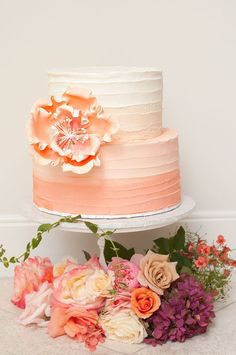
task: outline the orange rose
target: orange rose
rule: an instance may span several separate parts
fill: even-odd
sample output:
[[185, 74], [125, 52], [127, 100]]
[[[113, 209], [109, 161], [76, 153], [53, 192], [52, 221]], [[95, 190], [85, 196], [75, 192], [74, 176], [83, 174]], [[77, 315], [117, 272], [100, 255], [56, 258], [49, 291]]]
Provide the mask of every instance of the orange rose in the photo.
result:
[[150, 317], [153, 313], [155, 311], [159, 308], [161, 303], [160, 298], [156, 293], [149, 289], [144, 287], [139, 287], [141, 288], [134, 289], [131, 294], [131, 306], [134, 311], [138, 317], [145, 319]]

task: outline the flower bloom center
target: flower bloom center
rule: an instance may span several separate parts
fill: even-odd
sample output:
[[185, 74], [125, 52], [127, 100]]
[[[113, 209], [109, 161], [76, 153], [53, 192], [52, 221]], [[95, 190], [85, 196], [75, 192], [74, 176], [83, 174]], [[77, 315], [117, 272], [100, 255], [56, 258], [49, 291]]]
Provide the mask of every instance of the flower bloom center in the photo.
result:
[[[79, 142], [83, 144], [87, 143], [86, 142], [89, 138], [89, 136], [87, 132], [87, 128], [83, 127], [83, 123], [79, 124], [77, 120], [76, 124], [71, 119], [67, 118], [62, 122], [58, 122], [53, 126], [57, 129], [56, 136], [56, 142], [59, 147], [63, 150], [65, 149], [66, 150], [70, 149], [72, 145], [74, 145]], [[73, 126], [77, 126], [78, 127], [73, 127]]]

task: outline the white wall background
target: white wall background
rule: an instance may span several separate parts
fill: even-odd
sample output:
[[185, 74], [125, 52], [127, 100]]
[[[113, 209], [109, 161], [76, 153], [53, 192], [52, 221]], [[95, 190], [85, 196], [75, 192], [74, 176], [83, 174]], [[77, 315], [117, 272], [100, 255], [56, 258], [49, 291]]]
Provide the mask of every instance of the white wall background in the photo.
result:
[[[200, 224], [213, 238], [216, 233], [226, 233], [233, 244], [236, 224], [236, 70], [236, 0], [66, 0], [23, 0], [19, 1], [7, 0], [0, 0], [0, 98], [1, 102], [0, 147], [1, 154], [0, 177], [0, 240], [14, 253], [21, 251], [24, 244], [36, 228], [21, 217], [22, 207], [31, 192], [31, 165], [25, 133], [25, 124], [33, 101], [40, 97], [47, 97], [47, 83], [46, 70], [52, 67], [73, 67], [86, 65], [116, 65], [161, 66], [164, 71], [164, 125], [175, 128], [179, 132], [183, 191], [193, 197], [197, 203], [197, 208], [188, 223], [196, 229]], [[38, 253], [45, 253], [57, 258], [64, 253], [74, 252], [77, 244], [78, 253], [81, 246], [77, 242], [78, 236], [57, 232], [58, 238], [47, 242]], [[82, 236], [79, 243], [85, 243], [88, 249], [93, 248], [93, 239]], [[141, 233], [137, 238], [140, 248], [145, 234]], [[146, 233], [151, 239], [157, 235], [155, 231]]]

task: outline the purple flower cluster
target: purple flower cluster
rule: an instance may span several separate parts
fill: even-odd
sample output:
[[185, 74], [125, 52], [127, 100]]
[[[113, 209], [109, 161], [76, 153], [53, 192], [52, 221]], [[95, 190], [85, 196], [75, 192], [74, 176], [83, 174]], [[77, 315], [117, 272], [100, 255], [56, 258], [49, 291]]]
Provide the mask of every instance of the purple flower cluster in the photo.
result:
[[213, 299], [211, 295], [205, 291], [201, 283], [196, 280], [193, 276], [186, 274], [181, 274], [180, 278], [173, 283], [170, 289], [167, 290], [163, 296], [160, 308], [147, 320], [149, 337], [144, 340], [145, 342], [154, 346], [158, 344], [165, 344], [168, 340], [175, 341], [184, 342], [186, 338], [190, 338], [196, 335], [206, 332], [208, 326], [211, 321], [211, 318], [215, 317], [213, 309]]

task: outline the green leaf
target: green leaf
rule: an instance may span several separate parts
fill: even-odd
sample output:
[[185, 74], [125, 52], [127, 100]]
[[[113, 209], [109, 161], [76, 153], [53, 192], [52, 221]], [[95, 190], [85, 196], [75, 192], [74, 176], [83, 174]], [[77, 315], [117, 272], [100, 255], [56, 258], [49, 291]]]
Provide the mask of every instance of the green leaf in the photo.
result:
[[6, 250], [2, 248], [1, 250], [0, 248], [0, 256], [1, 258], [4, 254]]
[[192, 270], [190, 270], [192, 269], [186, 266], [182, 266], [181, 271], [180, 269], [180, 273], [193, 274]]
[[9, 267], [9, 262], [7, 258], [5, 257], [3, 257], [3, 260], [2, 258], [4, 266], [7, 268]]
[[168, 238], [159, 238], [155, 240], [154, 241], [154, 242], [158, 248], [159, 249], [159, 253], [162, 254], [169, 254], [170, 250], [170, 243]]
[[73, 222], [77, 222], [78, 220], [82, 218], [81, 215], [76, 215], [78, 216], [71, 217], [71, 221]]
[[16, 258], [14, 256], [10, 258], [9, 262], [12, 263], [16, 263]]
[[26, 248], [27, 252], [29, 252], [31, 247], [31, 243], [29, 242], [28, 241]]
[[51, 230], [51, 224], [47, 223], [45, 224], [41, 224], [38, 228], [38, 232], [43, 232], [41, 233], [48, 232]]
[[87, 251], [83, 250], [82, 250], [84, 254], [86, 260], [88, 261], [91, 257], [91, 256]]
[[23, 261], [26, 261], [28, 258], [30, 254], [29, 252], [26, 252], [24, 255]]
[[185, 231], [183, 227], [181, 226], [180, 226], [176, 234], [173, 238], [173, 250], [183, 250], [185, 243]]
[[177, 269], [179, 273], [182, 268], [184, 266], [190, 269], [192, 268], [192, 264], [191, 260], [190, 260], [185, 256], [181, 255], [177, 252], [175, 253], [173, 253], [170, 258], [171, 261], [176, 261], [177, 263], [178, 268]]
[[32, 241], [32, 247], [33, 249], [37, 248], [37, 247], [40, 242], [40, 241], [37, 239], [41, 237], [42, 238], [41, 236], [36, 237], [38, 238], [33, 238]]
[[112, 257], [116, 257], [118, 253], [119, 258], [120, 257], [127, 260], [130, 260], [131, 258], [135, 253], [135, 252], [134, 248], [128, 249], [124, 247], [124, 246], [117, 242], [113, 242], [113, 243], [115, 246], [117, 253], [116, 255], [116, 253], [112, 244], [110, 240], [106, 239], [105, 244], [104, 252], [105, 260], [108, 262], [110, 262], [112, 258]]
[[85, 224], [89, 230], [93, 232], [95, 234], [96, 234], [98, 230], [98, 226], [97, 225], [87, 221], [86, 220]]
[[109, 236], [115, 233], [115, 230], [111, 231], [112, 230], [109, 230], [105, 232], [105, 235]]

